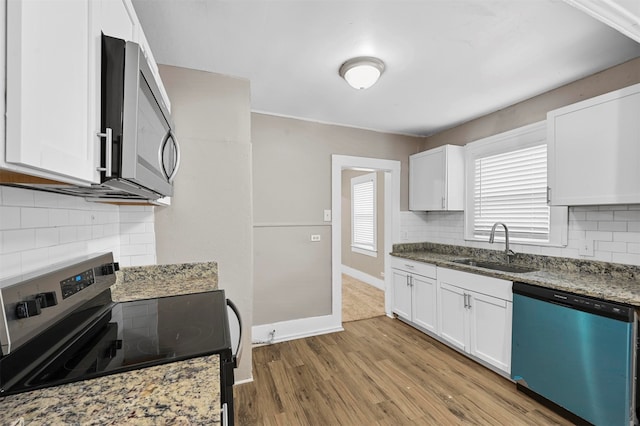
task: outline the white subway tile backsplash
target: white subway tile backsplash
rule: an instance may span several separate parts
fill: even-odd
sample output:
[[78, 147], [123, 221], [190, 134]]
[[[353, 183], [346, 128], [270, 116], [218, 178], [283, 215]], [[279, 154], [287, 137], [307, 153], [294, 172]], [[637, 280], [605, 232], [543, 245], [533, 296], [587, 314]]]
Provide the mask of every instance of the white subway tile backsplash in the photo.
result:
[[35, 200], [34, 202], [35, 195], [33, 195], [39, 191], [31, 191], [18, 188], [10, 187], [2, 187], [2, 204], [5, 206], [14, 206], [31, 207], [35, 206]]
[[57, 194], [40, 191], [34, 191], [33, 196], [34, 194], [34, 204], [40, 207], [57, 208], [61, 206], [61, 201], [64, 202], [66, 198], [73, 198], [71, 197], [61, 197]]
[[[568, 243], [566, 247], [554, 247], [512, 244], [512, 248], [517, 252], [624, 263], [640, 265], [640, 205], [616, 205], [614, 206], [582, 206], [569, 208], [569, 216]], [[465, 241], [463, 232], [464, 216], [463, 212], [401, 212], [401, 242], [429, 242], [460, 245], [481, 248], [495, 248], [485, 242]], [[593, 256], [582, 256], [579, 251], [585, 241], [593, 243], [594, 251]]]
[[614, 214], [614, 219], [617, 221], [636, 221], [636, 222], [640, 221], [640, 210], [622, 210], [620, 211], [615, 211]]
[[628, 232], [624, 233], [616, 233], [614, 236], [614, 241], [631, 242], [635, 243], [640, 242], [640, 232]]
[[70, 224], [69, 214], [69, 210], [65, 209], [49, 209], [49, 222], [51, 226], [66, 226]]
[[627, 253], [627, 244], [624, 242], [597, 241], [596, 250], [601, 251], [605, 251], [613, 253]]
[[612, 253], [612, 262], [618, 263], [629, 264], [640, 265], [640, 254], [624, 253]]
[[147, 228], [145, 223], [121, 223], [120, 226], [120, 233], [131, 234], [145, 233], [147, 232]]
[[82, 198], [9, 187], [0, 186], [0, 279], [21, 274], [61, 261], [92, 253], [111, 251], [122, 266], [132, 266], [156, 264], [155, 246], [154, 213], [153, 206], [119, 206], [107, 204], [87, 202]]
[[0, 206], [0, 230], [17, 229], [21, 227], [21, 207]]
[[82, 241], [78, 237], [78, 227], [74, 226], [65, 226], [59, 228], [59, 237], [60, 243], [67, 243], [71, 242]]
[[612, 211], [601, 211], [597, 210], [599, 211], [588, 211], [587, 213], [586, 220], [591, 221], [612, 221], [614, 218], [614, 212]]
[[627, 221], [598, 221], [598, 230], [601, 231], [627, 232]]
[[613, 239], [613, 233], [611, 232], [599, 231], [587, 231], [586, 234], [586, 239], [591, 240], [608, 241], [612, 241]]
[[155, 235], [150, 233], [146, 233], [142, 234], [132, 234], [128, 235], [130, 243], [133, 244], [155, 244]]
[[60, 232], [58, 228], [43, 228], [35, 229], [35, 248], [49, 247], [54, 246], [60, 243]]
[[40, 208], [22, 207], [21, 210], [21, 228], [40, 228], [49, 226], [49, 209], [44, 208]]
[[2, 239], [2, 253], [19, 252], [35, 248], [35, 229], [20, 229], [14, 230], [0, 231], [0, 236]]
[[18, 252], [6, 254], [1, 254], [0, 250], [0, 272], [2, 278], [7, 277], [18, 275], [21, 273], [21, 267], [22, 263], [21, 258], [21, 253]]

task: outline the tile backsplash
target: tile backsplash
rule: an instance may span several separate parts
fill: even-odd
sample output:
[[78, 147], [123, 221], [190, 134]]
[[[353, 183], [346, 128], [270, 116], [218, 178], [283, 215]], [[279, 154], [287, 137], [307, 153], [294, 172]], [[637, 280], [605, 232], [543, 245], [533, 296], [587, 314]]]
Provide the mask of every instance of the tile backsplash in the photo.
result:
[[138, 266], [156, 263], [154, 221], [153, 206], [120, 206], [101, 203], [87, 202], [83, 198], [18, 188], [0, 186], [0, 279], [20, 274], [55, 263], [91, 253], [113, 251], [115, 260], [122, 266]]
[[[568, 243], [566, 247], [551, 247], [516, 244], [511, 244], [511, 248], [516, 252], [583, 259], [635, 265], [640, 265], [640, 205], [617, 205], [607, 206], [569, 207]], [[401, 216], [401, 242], [431, 242], [500, 250], [503, 246], [484, 242], [464, 241], [464, 212], [414, 212], [402, 211]]]

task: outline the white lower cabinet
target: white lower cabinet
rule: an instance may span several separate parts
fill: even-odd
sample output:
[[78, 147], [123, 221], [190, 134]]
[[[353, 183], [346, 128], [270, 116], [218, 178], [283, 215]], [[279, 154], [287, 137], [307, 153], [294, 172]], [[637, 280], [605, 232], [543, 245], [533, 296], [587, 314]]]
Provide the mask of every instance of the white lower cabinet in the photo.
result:
[[425, 330], [437, 333], [436, 284], [436, 266], [410, 261], [396, 261], [392, 262], [393, 282], [393, 313]]
[[511, 357], [512, 303], [512, 285], [510, 281], [442, 268], [438, 268], [438, 304], [440, 337], [449, 344], [508, 374], [510, 373]]

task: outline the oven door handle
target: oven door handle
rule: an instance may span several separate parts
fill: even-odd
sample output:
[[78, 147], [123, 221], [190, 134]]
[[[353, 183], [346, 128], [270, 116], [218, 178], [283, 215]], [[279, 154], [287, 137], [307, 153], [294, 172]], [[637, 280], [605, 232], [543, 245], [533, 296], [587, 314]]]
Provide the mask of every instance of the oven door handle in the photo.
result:
[[243, 329], [241, 316], [237, 307], [230, 299], [226, 299], [227, 305], [234, 313], [237, 319], [238, 323], [239, 331], [239, 335], [237, 347], [235, 353], [233, 357], [234, 366], [237, 368], [239, 364], [241, 359], [243, 346], [242, 342], [243, 338]]

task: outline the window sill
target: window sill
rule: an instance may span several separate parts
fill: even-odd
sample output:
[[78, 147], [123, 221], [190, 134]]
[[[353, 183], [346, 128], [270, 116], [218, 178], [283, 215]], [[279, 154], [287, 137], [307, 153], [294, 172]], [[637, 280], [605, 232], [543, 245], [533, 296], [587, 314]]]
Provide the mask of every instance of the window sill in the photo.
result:
[[351, 249], [352, 252], [377, 258], [377, 251], [372, 250], [355, 246], [352, 246]]

